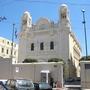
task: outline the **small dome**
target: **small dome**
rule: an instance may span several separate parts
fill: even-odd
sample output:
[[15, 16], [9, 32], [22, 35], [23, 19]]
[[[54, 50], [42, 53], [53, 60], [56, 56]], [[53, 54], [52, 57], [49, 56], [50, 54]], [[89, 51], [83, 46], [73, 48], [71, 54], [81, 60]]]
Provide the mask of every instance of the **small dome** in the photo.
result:
[[62, 4], [61, 7], [65, 7], [67, 8], [69, 7], [65, 4]]
[[50, 21], [46, 18], [40, 18], [36, 23], [36, 24], [39, 28], [39, 29], [43, 28], [44, 29], [50, 27]]
[[25, 11], [23, 15], [24, 16], [28, 16], [30, 19], [31, 16], [29, 12], [27, 11]]
[[39, 25], [45, 24], [49, 25], [50, 23], [50, 21], [46, 18], [40, 18], [37, 22], [36, 24]]
[[31, 14], [27, 11], [26, 11], [23, 13], [29, 15]]
[[27, 17], [31, 19], [31, 16], [29, 12], [27, 11], [25, 11], [22, 17], [23, 19], [27, 19]]
[[66, 4], [62, 4], [60, 8], [60, 11], [61, 13], [69, 11], [68, 10], [68, 6]]

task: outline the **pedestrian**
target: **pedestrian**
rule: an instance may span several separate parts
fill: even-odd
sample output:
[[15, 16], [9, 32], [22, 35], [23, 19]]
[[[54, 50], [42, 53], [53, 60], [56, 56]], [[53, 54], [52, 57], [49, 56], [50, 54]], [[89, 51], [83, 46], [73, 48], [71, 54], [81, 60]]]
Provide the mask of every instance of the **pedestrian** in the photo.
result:
[[53, 83], [54, 81], [52, 77], [50, 79], [50, 85], [53, 89]]

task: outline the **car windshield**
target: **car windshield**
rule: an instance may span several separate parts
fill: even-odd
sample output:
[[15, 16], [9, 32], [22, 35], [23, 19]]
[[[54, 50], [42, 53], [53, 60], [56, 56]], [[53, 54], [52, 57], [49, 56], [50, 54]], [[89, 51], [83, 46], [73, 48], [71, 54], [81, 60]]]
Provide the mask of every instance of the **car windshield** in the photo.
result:
[[0, 85], [0, 90], [7, 90], [4, 85]]
[[32, 81], [28, 80], [17, 80], [17, 82], [18, 86], [27, 87], [33, 87], [33, 85]]
[[42, 83], [44, 82], [40, 83], [39, 82], [39, 87], [44, 89], [45, 88], [51, 88], [49, 84], [47, 83]]

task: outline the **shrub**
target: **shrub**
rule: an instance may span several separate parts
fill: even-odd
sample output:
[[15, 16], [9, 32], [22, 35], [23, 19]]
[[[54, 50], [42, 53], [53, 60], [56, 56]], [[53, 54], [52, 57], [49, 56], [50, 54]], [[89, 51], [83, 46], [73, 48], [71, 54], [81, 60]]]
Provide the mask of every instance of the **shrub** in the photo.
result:
[[27, 58], [29, 59], [26, 59], [22, 62], [25, 63], [29, 63], [38, 62], [37, 59], [33, 59]]
[[47, 61], [49, 62], [60, 62], [64, 60], [57, 58], [56, 58], [52, 58]]

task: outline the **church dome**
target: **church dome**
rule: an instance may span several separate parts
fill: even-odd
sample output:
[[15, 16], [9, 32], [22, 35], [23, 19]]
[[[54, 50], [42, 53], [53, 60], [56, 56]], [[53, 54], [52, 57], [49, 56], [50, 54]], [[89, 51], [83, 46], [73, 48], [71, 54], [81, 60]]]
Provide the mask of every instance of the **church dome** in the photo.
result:
[[62, 4], [60, 7], [60, 12], [63, 13], [67, 12], [68, 10], [68, 6], [66, 4]]
[[23, 18], [27, 18], [27, 17], [31, 18], [31, 16], [29, 12], [27, 11], [25, 11], [23, 15]]
[[50, 26], [50, 21], [46, 18], [41, 18], [37, 21], [36, 25], [40, 28], [38, 29], [42, 28], [43, 29], [51, 27]]
[[25, 10], [24, 15], [27, 14], [25, 15], [30, 15], [30, 14], [27, 10], [26, 12]]
[[69, 7], [65, 4], [62, 4], [61, 7], [67, 7], [65, 8]]

